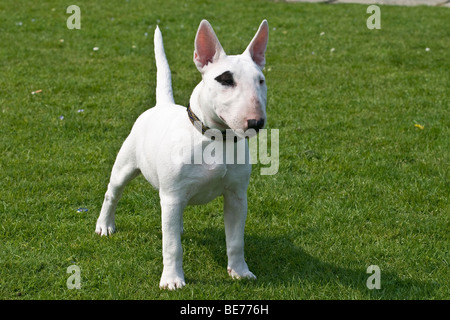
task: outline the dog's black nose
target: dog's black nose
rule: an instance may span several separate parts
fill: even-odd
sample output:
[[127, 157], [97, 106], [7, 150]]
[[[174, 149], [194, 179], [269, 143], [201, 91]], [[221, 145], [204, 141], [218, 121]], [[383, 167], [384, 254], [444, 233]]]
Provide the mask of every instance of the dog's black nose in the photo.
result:
[[248, 124], [248, 129], [255, 129], [257, 132], [264, 127], [265, 120], [266, 119], [262, 118], [258, 120], [254, 119], [247, 120]]

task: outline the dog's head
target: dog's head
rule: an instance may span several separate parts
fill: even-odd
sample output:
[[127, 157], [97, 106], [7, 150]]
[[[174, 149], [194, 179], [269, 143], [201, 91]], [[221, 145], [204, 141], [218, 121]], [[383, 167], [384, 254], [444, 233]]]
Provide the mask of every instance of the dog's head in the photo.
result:
[[227, 55], [224, 51], [209, 22], [203, 19], [198, 29], [195, 41], [194, 61], [203, 78], [201, 94], [199, 98], [202, 105], [209, 105], [208, 110], [201, 110], [208, 117], [209, 125], [222, 130], [229, 128], [235, 130], [236, 134], [241, 135], [249, 129], [255, 129], [256, 132], [265, 126], [266, 120], [266, 103], [267, 88], [262, 70], [265, 64], [265, 53], [267, 45], [269, 29], [266, 19], [262, 22], [256, 34], [242, 55]]

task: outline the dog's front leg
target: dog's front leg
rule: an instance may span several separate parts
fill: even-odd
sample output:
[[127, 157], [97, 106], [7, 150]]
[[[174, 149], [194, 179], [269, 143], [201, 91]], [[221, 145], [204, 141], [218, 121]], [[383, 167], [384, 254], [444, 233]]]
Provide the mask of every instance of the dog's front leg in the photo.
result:
[[244, 258], [244, 232], [247, 213], [247, 202], [246, 189], [239, 192], [232, 190], [226, 190], [224, 194], [224, 215], [226, 239], [228, 261], [228, 265], [227, 269], [229, 274], [232, 278], [239, 279], [241, 278], [256, 279], [256, 277], [249, 269]]
[[174, 290], [178, 288], [182, 288], [185, 284], [184, 275], [182, 265], [182, 247], [181, 243], [182, 221], [182, 216], [185, 204], [181, 203], [177, 203], [167, 199], [165, 196], [161, 195], [162, 225], [163, 264], [164, 266], [160, 282], [160, 288], [165, 289]]

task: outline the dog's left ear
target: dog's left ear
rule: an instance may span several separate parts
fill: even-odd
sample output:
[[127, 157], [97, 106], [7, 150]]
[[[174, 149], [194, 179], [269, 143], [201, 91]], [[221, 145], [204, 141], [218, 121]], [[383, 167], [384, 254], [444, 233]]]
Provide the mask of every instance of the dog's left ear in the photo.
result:
[[243, 54], [249, 54], [253, 61], [263, 70], [265, 63], [265, 52], [267, 47], [269, 32], [268, 24], [267, 20], [263, 20], [256, 34]]

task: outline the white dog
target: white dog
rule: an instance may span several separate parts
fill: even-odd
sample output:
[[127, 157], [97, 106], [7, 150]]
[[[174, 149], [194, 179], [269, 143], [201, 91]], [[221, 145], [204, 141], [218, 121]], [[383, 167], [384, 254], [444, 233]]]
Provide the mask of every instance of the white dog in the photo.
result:
[[[247, 265], [244, 258], [244, 230], [247, 211], [247, 191], [251, 170], [251, 165], [248, 156], [248, 143], [245, 137], [263, 128], [266, 122], [266, 99], [267, 89], [262, 71], [265, 64], [265, 52], [268, 40], [268, 23], [264, 19], [250, 44], [241, 55], [226, 55], [209, 22], [204, 20], [200, 23], [195, 40], [194, 61], [202, 76], [202, 80], [193, 91], [188, 108], [175, 104], [172, 92], [171, 75], [165, 54], [160, 29], [156, 28], [154, 38], [155, 54], [157, 70], [156, 106], [146, 111], [138, 118], [118, 154], [113, 168], [101, 211], [96, 226], [96, 234], [109, 235], [115, 231], [115, 210], [123, 189], [130, 180], [141, 174], [159, 191], [162, 216], [163, 270], [159, 287], [171, 290], [183, 287], [185, 283], [182, 262], [181, 234], [183, 229], [182, 216], [185, 206], [206, 203], [221, 195], [224, 197], [224, 215], [229, 274], [234, 278], [256, 278]], [[194, 150], [213, 147], [223, 150], [226, 144], [223, 160], [213, 163], [190, 161], [195, 157]], [[236, 151], [237, 140], [245, 145], [247, 163], [239, 164], [229, 160], [228, 154]], [[208, 131], [234, 133], [232, 139], [211, 139], [211, 135], [198, 133]], [[180, 158], [180, 150], [185, 150], [181, 156], [183, 161], [174, 161], [174, 153]], [[196, 134], [200, 139], [192, 139]]]

